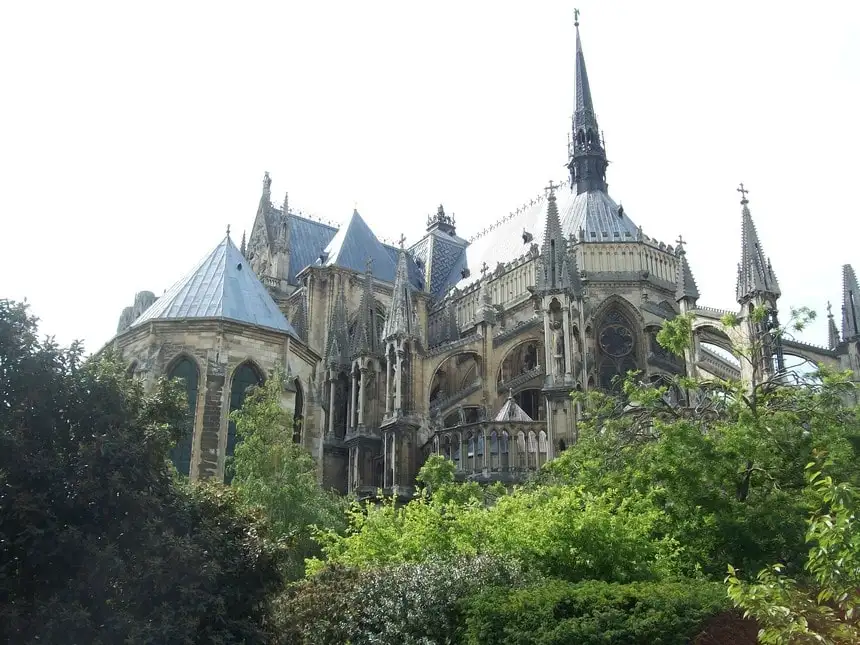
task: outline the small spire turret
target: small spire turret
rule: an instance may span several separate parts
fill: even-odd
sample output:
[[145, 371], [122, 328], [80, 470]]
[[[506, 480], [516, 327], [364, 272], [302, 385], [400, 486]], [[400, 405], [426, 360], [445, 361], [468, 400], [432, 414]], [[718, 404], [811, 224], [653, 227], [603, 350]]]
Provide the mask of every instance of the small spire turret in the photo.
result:
[[762, 296], [776, 299], [780, 297], [781, 293], [778, 282], [770, 261], [760, 244], [757, 233], [748, 205], [747, 195], [749, 191], [741, 183], [738, 189], [742, 196], [741, 202], [742, 208], [742, 247], [741, 258], [738, 268], [738, 273], [736, 294], [738, 302], [742, 304], [757, 296]]
[[355, 329], [351, 354], [352, 358], [375, 355], [379, 353], [379, 342], [374, 311], [373, 281], [372, 266], [372, 259], [368, 258], [364, 275], [362, 296], [359, 307], [357, 324]]
[[840, 335], [835, 322], [830, 301], [828, 301], [826, 306], [827, 310], [828, 324], [828, 348], [835, 350], [840, 343]]
[[576, 264], [575, 256], [569, 253], [568, 242], [562, 231], [555, 193], [557, 187], [551, 180], [547, 188], [547, 206], [545, 228], [542, 251], [538, 261], [536, 280], [536, 291], [541, 292], [547, 292], [569, 290], [576, 298], [582, 294], [582, 286]]
[[383, 340], [388, 340], [396, 338], [414, 338], [418, 336], [417, 323], [417, 317], [413, 299], [412, 286], [408, 279], [407, 258], [405, 248], [405, 238], [402, 234], [399, 240], [400, 248], [390, 309], [386, 318], [383, 330]]
[[850, 264], [843, 265], [843, 302], [842, 311], [843, 315], [842, 330], [842, 337], [844, 341], [853, 340], [860, 337], [860, 290], [855, 272], [853, 268]]
[[699, 296], [698, 289], [687, 260], [684, 246], [685, 242], [681, 236], [678, 237], [676, 251], [677, 260], [676, 283], [676, 302], [687, 301], [691, 306], [695, 306], [695, 303]]

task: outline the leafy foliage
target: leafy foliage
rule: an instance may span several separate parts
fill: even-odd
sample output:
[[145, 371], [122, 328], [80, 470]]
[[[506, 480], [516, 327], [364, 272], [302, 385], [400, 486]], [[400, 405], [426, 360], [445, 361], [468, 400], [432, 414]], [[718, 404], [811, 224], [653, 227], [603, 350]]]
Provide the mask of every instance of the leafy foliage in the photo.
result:
[[23, 305], [0, 299], [0, 598], [0, 640], [7, 642], [73, 643], [264, 643], [262, 624], [266, 601], [279, 579], [261, 519], [242, 510], [234, 492], [222, 487], [192, 487], [179, 480], [166, 458], [168, 449], [183, 430], [186, 407], [182, 390], [163, 380], [146, 396], [139, 383], [126, 377], [125, 368], [113, 355], [83, 363], [80, 344], [63, 350], [50, 340], [38, 340], [36, 321]]
[[[401, 563], [418, 563], [434, 557], [490, 555], [517, 559], [528, 570], [572, 580], [591, 578], [623, 581], [645, 579], [669, 573], [673, 567], [675, 545], [671, 539], [654, 539], [655, 526], [660, 523], [660, 512], [640, 495], [620, 495], [611, 489], [597, 494], [574, 486], [551, 486], [517, 489], [509, 494], [499, 494], [499, 490], [485, 491], [475, 484], [454, 484], [447, 480], [445, 467], [433, 459], [422, 473], [423, 481], [434, 481], [433, 493], [424, 488], [410, 503], [401, 506], [392, 498], [374, 506], [355, 504], [349, 509], [349, 529], [345, 536], [329, 530], [317, 535], [327, 562], [365, 569]], [[324, 563], [319, 560], [310, 560], [309, 573], [319, 571]]]
[[275, 631], [283, 645], [311, 644], [316, 645], [368, 644], [383, 645], [429, 645], [459, 642], [464, 621], [462, 611], [466, 599], [486, 587], [514, 588], [528, 580], [515, 562], [483, 556], [478, 558], [430, 559], [424, 562], [395, 565], [366, 571], [338, 566], [328, 567], [309, 579], [292, 587], [276, 603], [274, 615]]
[[719, 584], [697, 582], [645, 582], [622, 584], [593, 581], [574, 583], [557, 580], [548, 580], [519, 589], [501, 588], [488, 589], [466, 602], [466, 623], [464, 644], [473, 645], [559, 645], [569, 643], [580, 645], [655, 645], [688, 644], [707, 619], [725, 609], [727, 603], [724, 590]]
[[251, 391], [244, 401], [243, 407], [232, 414], [241, 441], [236, 447], [232, 465], [234, 476], [231, 483], [239, 498], [249, 507], [258, 507], [270, 523], [272, 536], [282, 547], [279, 551], [284, 557], [280, 565], [287, 579], [298, 579], [304, 574], [304, 559], [318, 554], [319, 550], [312, 538], [314, 527], [339, 532], [345, 528], [345, 501], [335, 493], [324, 491], [318, 482], [316, 465], [310, 453], [293, 441], [293, 420], [281, 403], [283, 384], [281, 374], [275, 373], [264, 385]]
[[860, 488], [846, 482], [838, 484], [813, 462], [809, 464], [807, 478], [811, 498], [817, 508], [811, 515], [806, 538], [810, 548], [805, 568], [805, 579], [801, 582], [785, 574], [785, 568], [779, 564], [766, 567], [759, 572], [754, 583], [744, 585], [734, 567], [730, 566], [726, 580], [732, 601], [761, 624], [760, 642], [775, 645], [810, 643], [849, 644], [860, 642], [860, 532]]

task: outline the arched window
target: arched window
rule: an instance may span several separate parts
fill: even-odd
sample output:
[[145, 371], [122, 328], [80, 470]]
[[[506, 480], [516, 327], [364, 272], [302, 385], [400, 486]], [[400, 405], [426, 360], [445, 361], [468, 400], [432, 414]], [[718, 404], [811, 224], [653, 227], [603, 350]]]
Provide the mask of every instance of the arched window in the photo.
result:
[[635, 361], [636, 349], [636, 337], [633, 331], [634, 327], [624, 315], [616, 309], [612, 309], [605, 315], [599, 328], [597, 336], [600, 358], [598, 364], [598, 376], [600, 387], [609, 390], [619, 386], [619, 381], [625, 377], [628, 371], [638, 369]]
[[547, 460], [548, 454], [548, 443], [546, 431], [541, 430], [538, 435], [538, 464], [540, 465], [544, 464]]
[[501, 467], [506, 469], [509, 465], [509, 436], [507, 432], [503, 431], [500, 438], [500, 447]]
[[303, 398], [303, 390], [300, 379], [296, 377], [295, 382], [296, 393], [295, 394], [295, 401], [293, 421], [294, 425], [293, 432], [293, 439], [295, 443], [301, 443], [303, 420], [303, 407], [304, 403]]
[[531, 469], [537, 468], [538, 464], [538, 443], [536, 434], [531, 430], [528, 435], [528, 467]]
[[192, 450], [194, 429], [196, 418], [199, 374], [197, 366], [194, 361], [186, 357], [182, 357], [172, 365], [168, 375], [169, 379], [179, 378], [183, 383], [186, 395], [188, 407], [188, 413], [184, 430], [182, 435], [175, 446], [170, 450], [170, 458], [179, 473], [186, 476], [190, 475], [191, 456]]
[[[257, 386], [262, 384], [263, 380], [258, 371], [249, 363], [247, 362], [240, 365], [234, 372], [231, 387], [230, 412], [240, 409], [250, 388]], [[232, 457], [237, 442], [236, 429], [235, 423], [231, 420], [228, 425], [226, 453], [227, 457]], [[225, 479], [229, 482], [232, 476], [229, 476]]]

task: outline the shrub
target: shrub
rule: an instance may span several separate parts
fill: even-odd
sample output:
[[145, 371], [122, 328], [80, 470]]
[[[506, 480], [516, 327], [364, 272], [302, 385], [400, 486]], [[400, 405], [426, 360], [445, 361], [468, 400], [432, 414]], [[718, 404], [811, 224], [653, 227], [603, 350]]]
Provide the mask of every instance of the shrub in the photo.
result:
[[462, 607], [464, 599], [484, 588], [494, 586], [508, 587], [524, 583], [524, 577], [516, 563], [483, 556], [471, 559], [460, 558], [444, 560], [436, 559], [417, 564], [402, 564], [374, 570], [360, 570], [341, 567], [327, 567], [307, 580], [294, 586], [276, 601], [273, 614], [275, 622], [274, 630], [279, 636], [278, 644], [349, 645], [431, 645], [457, 642], [463, 623]]
[[719, 584], [694, 581], [678, 582], [640, 582], [623, 584], [594, 581], [575, 583], [558, 580], [551, 580], [518, 589], [488, 589], [464, 601], [465, 631], [463, 642], [469, 645], [557, 645], [573, 643], [580, 645], [668, 645], [688, 643], [707, 619], [724, 610], [728, 605], [725, 592]]

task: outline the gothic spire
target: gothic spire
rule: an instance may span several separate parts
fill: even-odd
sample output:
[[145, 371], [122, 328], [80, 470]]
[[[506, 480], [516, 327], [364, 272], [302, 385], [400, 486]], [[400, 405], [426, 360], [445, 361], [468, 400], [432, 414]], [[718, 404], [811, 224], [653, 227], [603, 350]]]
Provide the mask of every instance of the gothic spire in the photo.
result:
[[327, 349], [325, 362], [327, 366], [334, 367], [347, 364], [346, 357], [349, 347], [346, 305], [346, 300], [343, 283], [344, 277], [340, 276], [338, 292], [329, 324]]
[[406, 252], [403, 246], [403, 240], [401, 236], [401, 246], [395, 276], [391, 306], [385, 321], [383, 332], [383, 339], [414, 337], [417, 335], [417, 325], [411, 285], [408, 280], [408, 276]]
[[242, 256], [246, 258], [246, 234], [244, 230], [243, 229], [243, 234], [241, 240], [240, 251]]
[[540, 257], [538, 261], [536, 280], [536, 290], [545, 292], [569, 289], [576, 297], [582, 293], [582, 286], [576, 265], [575, 257], [568, 253], [568, 245], [562, 231], [555, 193], [556, 186], [551, 181], [548, 187], [547, 206], [544, 238]]
[[853, 340], [860, 335], [860, 291], [854, 270], [851, 265], [847, 264], [843, 266], [843, 303], [842, 310], [843, 314], [842, 331], [842, 336], [843, 340]]
[[605, 192], [607, 188], [605, 175], [608, 163], [594, 108], [579, 31], [579, 12], [575, 10], [576, 49], [575, 62], [575, 107], [572, 123], [572, 138], [569, 145], [569, 160], [568, 165], [571, 175], [571, 185], [576, 185], [577, 194], [595, 190]]
[[681, 301], [687, 299], [693, 303], [698, 299], [699, 295], [698, 289], [687, 260], [683, 239], [679, 236], [676, 253], [677, 257], [676, 288], [676, 301]]
[[757, 295], [769, 296], [777, 299], [781, 294], [777, 279], [770, 262], [759, 242], [757, 232], [751, 216], [746, 196], [747, 192], [742, 183], [738, 189], [742, 196], [741, 202], [742, 208], [742, 245], [741, 260], [738, 266], [738, 273], [736, 295], [739, 303], [743, 303]]
[[828, 300], [827, 305], [828, 329], [828, 348], [835, 350], [840, 343], [840, 335], [836, 325], [832, 311], [832, 305]]
[[372, 261], [368, 260], [366, 266], [363, 283], [363, 291], [358, 313], [358, 318], [354, 334], [352, 349], [351, 353], [352, 357], [374, 355], [378, 350], [378, 340], [375, 323], [373, 288]]

